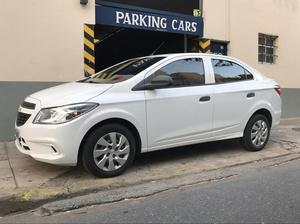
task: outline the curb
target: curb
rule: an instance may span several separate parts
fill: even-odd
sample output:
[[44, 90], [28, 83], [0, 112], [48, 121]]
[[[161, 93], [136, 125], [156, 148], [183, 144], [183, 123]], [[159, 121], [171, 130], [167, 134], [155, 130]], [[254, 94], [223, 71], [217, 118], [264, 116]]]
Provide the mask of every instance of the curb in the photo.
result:
[[145, 184], [135, 185], [137, 186], [126, 187], [114, 190], [104, 192], [100, 192], [88, 195], [76, 197], [69, 199], [59, 201], [50, 203], [43, 205], [40, 209], [41, 213], [47, 215], [51, 215], [55, 213], [67, 211], [77, 209], [83, 207], [94, 205], [105, 204], [125, 200], [150, 196], [159, 193], [174, 189], [177, 189], [185, 186], [204, 183], [206, 182], [217, 181], [222, 179], [229, 178], [235, 176], [234, 174], [230, 175], [224, 176], [219, 176], [212, 178], [201, 179], [193, 177], [193, 181], [189, 181], [187, 178], [173, 179], [166, 181], [160, 181], [159, 186], [156, 181]]
[[215, 181], [219, 181], [225, 179], [237, 177], [241, 171], [241, 166], [249, 167], [253, 169], [259, 169], [278, 165], [300, 159], [300, 154], [289, 154], [282, 157], [276, 157], [265, 160], [260, 160], [238, 165], [226, 167], [221, 169], [212, 170], [201, 173], [184, 175], [162, 180], [147, 182], [149, 183], [137, 184], [132, 186], [122, 187], [115, 189], [75, 197], [63, 200], [47, 203], [40, 207], [39, 212], [44, 215], [51, 215], [59, 212], [63, 212], [81, 208], [86, 206], [99, 205], [131, 199], [136, 199], [154, 195], [159, 193], [177, 189], [197, 184], [202, 184]]
[[[35, 209], [39, 209], [40, 212], [47, 215], [92, 205], [101, 204], [120, 201], [133, 198], [139, 198], [178, 188], [195, 184], [198, 184], [210, 181], [214, 181], [235, 176], [242, 166], [249, 166], [255, 168], [262, 168], [276, 164], [280, 164], [297, 159], [300, 159], [300, 153], [289, 153], [284, 155], [270, 158], [247, 162], [205, 171], [198, 173], [191, 173], [183, 175], [175, 176], [165, 179], [142, 182], [126, 185], [121, 185], [102, 187], [96, 187], [74, 192], [69, 192], [68, 189], [58, 188], [57, 187], [42, 189], [37, 188], [24, 190], [10, 196], [0, 198], [0, 216], [4, 216], [10, 214], [18, 212], [26, 212]], [[44, 191], [53, 193], [43, 195]], [[40, 197], [35, 197], [34, 193], [40, 194]]]

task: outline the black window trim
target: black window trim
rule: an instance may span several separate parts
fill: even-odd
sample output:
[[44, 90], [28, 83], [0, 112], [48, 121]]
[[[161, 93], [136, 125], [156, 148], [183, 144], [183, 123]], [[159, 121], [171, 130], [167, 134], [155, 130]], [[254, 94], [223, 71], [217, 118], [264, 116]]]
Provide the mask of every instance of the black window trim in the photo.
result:
[[[166, 66], [169, 64], [177, 61], [186, 59], [199, 58], [202, 60], [204, 72], [205, 83], [191, 86], [180, 86], [182, 87], [175, 86], [171, 86], [167, 88], [156, 88], [159, 89], [166, 89], [185, 88], [190, 88], [202, 86], [207, 86], [211, 84], [212, 83], [206, 83], [207, 80], [206, 79], [209, 74], [209, 73], [206, 68], [205, 64], [205, 60], [203, 56], [198, 56], [190, 55], [192, 56], [178, 57], [174, 58], [170, 58], [170, 59], [161, 63], [165, 65], [163, 65], [157, 69], [158, 68], [153, 69], [153, 70], [148, 72], [145, 76], [146, 78], [145, 78], [137, 84], [132, 88], [132, 91], [146, 91], [143, 89], [141, 89], [142, 86], [151, 81], [156, 71], [157, 71], [165, 66]], [[146, 76], [149, 74], [150, 74], [147, 78]], [[163, 63], [167, 62], [166, 63], [166, 64]]]
[[[219, 57], [210, 57], [210, 65], [212, 70], [212, 74], [214, 83], [211, 83], [211, 85], [220, 85], [236, 83], [251, 81], [254, 81], [255, 79], [255, 77], [251, 71], [250, 73], [249, 69], [246, 69], [244, 65], [240, 64], [238, 61], [230, 59]], [[247, 79], [238, 81], [234, 81], [221, 83], [216, 83], [214, 70], [212, 62], [213, 59], [214, 61], [214, 59], [218, 60], [222, 60], [231, 62], [236, 64], [243, 68], [246, 72], [247, 70], [249, 74], [252, 75], [253, 78], [251, 79]]]

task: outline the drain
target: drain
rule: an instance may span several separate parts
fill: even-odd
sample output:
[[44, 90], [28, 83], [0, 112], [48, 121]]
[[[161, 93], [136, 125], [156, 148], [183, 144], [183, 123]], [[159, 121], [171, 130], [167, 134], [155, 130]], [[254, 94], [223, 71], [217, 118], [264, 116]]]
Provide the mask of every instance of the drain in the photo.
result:
[[300, 128], [292, 128], [293, 132], [294, 131], [300, 132]]

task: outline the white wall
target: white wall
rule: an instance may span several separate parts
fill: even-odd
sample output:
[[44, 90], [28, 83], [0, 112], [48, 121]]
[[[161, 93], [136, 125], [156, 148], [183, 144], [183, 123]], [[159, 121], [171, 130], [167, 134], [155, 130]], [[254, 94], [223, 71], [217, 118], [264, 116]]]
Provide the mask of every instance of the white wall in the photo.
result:
[[0, 62], [0, 81], [64, 81], [75, 80], [83, 76], [83, 23], [95, 23], [95, 4], [94, 0], [89, 0], [88, 6], [82, 6], [79, 0], [0, 0], [0, 47], [1, 51]]
[[[229, 50], [229, 55], [243, 60], [256, 68], [270, 77], [275, 79], [284, 88], [300, 88], [300, 26], [300, 0], [209, 0], [204, 0], [205, 37], [210, 38], [230, 41]], [[262, 64], [258, 62], [258, 33], [262, 33], [279, 36], [277, 44], [279, 48], [277, 49], [278, 59], [275, 65]]]

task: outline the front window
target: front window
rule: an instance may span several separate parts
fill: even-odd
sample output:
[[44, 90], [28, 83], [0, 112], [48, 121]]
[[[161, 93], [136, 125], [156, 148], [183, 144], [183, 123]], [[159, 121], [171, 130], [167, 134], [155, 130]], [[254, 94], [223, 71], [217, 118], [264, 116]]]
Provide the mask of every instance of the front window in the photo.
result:
[[152, 77], [153, 78], [156, 76], [163, 75], [167, 75], [171, 77], [173, 81], [172, 87], [171, 85], [170, 88], [204, 85], [205, 83], [205, 75], [203, 62], [201, 58], [186, 58], [188, 59], [183, 59], [172, 62], [169, 64], [163, 67], [154, 73]]
[[129, 60], [121, 63], [104, 70], [96, 74], [90, 78], [81, 81], [79, 82], [93, 83], [112, 84], [121, 82], [129, 79], [133, 77], [149, 67], [153, 65], [164, 58], [165, 57], [147, 57], [143, 58], [131, 59]]

